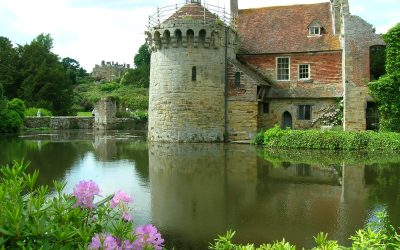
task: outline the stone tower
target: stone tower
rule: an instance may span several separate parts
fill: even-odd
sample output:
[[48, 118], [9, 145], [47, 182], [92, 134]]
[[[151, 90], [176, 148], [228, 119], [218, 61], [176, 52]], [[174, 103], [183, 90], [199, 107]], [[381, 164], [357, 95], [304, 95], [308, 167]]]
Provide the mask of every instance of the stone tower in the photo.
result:
[[146, 33], [148, 43], [152, 51], [151, 56], [148, 138], [151, 141], [182, 142], [205, 142], [222, 141], [224, 137], [226, 121], [226, 95], [225, 80], [226, 58], [234, 50], [228, 45], [228, 36], [234, 37], [233, 33], [229, 27], [225, 12], [219, 17], [200, 4], [200, 0], [187, 0], [185, 5], [180, 8], [176, 8], [165, 21], [159, 20], [165, 13], [162, 7], [155, 15], [149, 18], [149, 29]]

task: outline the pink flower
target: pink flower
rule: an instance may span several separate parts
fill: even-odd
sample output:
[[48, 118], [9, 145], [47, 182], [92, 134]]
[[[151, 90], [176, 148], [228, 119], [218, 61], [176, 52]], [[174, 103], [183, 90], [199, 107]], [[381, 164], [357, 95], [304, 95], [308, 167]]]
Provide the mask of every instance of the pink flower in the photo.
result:
[[120, 202], [129, 203], [133, 201], [132, 197], [124, 192], [120, 190], [114, 194], [114, 196], [110, 202], [110, 206], [111, 208], [115, 208]]
[[162, 239], [161, 235], [158, 231], [157, 228], [150, 224], [146, 225], [143, 225], [138, 227], [135, 231], [137, 238], [133, 244], [134, 248], [134, 249], [141, 250], [145, 248], [147, 246], [153, 246], [155, 250], [161, 250], [163, 246], [164, 239]]
[[132, 219], [133, 219], [131, 214], [127, 211], [124, 211], [122, 214], [122, 219], [127, 222], [132, 221]]
[[80, 206], [83, 208], [93, 208], [94, 206], [93, 202], [94, 198], [95, 195], [99, 195], [100, 191], [96, 183], [91, 180], [87, 181], [81, 181], [74, 187], [73, 192], [73, 196], [75, 196], [77, 200], [75, 206]]
[[108, 250], [117, 250], [121, 249], [121, 248], [118, 243], [118, 240], [115, 238], [110, 234], [95, 234], [97, 235], [93, 236], [92, 240], [89, 246], [88, 245], [88, 249], [93, 250], [103, 249]]

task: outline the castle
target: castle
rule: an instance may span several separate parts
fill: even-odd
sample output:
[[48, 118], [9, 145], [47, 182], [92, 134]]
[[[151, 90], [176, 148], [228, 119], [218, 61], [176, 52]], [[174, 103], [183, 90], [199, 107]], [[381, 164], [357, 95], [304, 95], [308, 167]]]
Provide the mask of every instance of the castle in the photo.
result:
[[230, 14], [223, 9], [210, 5], [202, 5], [200, 0], [187, 0], [182, 7], [159, 9], [157, 13], [149, 18], [147, 41], [152, 51], [150, 81], [148, 138], [152, 141], [187, 142], [207, 142], [227, 140], [250, 140], [258, 130], [272, 128], [275, 124], [296, 129], [304, 129], [321, 126], [312, 122], [321, 112], [343, 100], [343, 129], [353, 131], [365, 130], [374, 126], [377, 121], [375, 101], [368, 95], [367, 84], [370, 80], [370, 50], [385, 45], [380, 36], [375, 33], [373, 27], [361, 18], [350, 14], [348, 0], [332, 0], [322, 3], [272, 7], [238, 10], [238, 0], [231, 0]]
[[105, 80], [109, 82], [118, 79], [122, 77], [125, 72], [129, 69], [130, 69], [130, 64], [119, 64], [118, 62], [114, 63], [114, 61], [110, 62], [106, 62], [103, 60], [100, 65], [96, 64], [92, 71], [91, 75], [94, 79], [99, 80]]

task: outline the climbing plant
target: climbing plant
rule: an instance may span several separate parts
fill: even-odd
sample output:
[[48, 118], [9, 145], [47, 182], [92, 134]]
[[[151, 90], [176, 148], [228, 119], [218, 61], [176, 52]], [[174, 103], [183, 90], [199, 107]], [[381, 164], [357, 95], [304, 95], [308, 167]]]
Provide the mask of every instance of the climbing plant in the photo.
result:
[[386, 75], [382, 76], [375, 82], [369, 84], [369, 87], [371, 94], [375, 99], [377, 101], [381, 120], [380, 129], [386, 131], [391, 131], [400, 132], [400, 55], [400, 23], [399, 23], [388, 31], [383, 37], [387, 45], [386, 52]]

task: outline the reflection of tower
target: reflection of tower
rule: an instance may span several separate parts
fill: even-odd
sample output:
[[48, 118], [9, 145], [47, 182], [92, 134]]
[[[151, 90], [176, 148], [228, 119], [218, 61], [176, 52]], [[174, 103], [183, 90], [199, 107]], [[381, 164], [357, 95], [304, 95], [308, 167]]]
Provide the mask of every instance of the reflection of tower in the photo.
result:
[[150, 182], [152, 198], [152, 221], [167, 235], [175, 235], [173, 241], [180, 237], [178, 244], [183, 244], [182, 249], [207, 249], [207, 243], [213, 240], [216, 235], [224, 233], [231, 228], [238, 228], [234, 225], [241, 220], [238, 211], [246, 214], [249, 204], [254, 204], [256, 193], [257, 177], [256, 158], [254, 148], [241, 145], [209, 144], [165, 144], [149, 143], [149, 162]]
[[166, 8], [160, 8], [154, 19], [150, 19], [147, 41], [152, 49], [151, 62], [149, 104], [149, 112], [148, 139], [154, 141], [183, 141], [187, 142], [212, 141], [223, 141], [225, 129], [225, 71], [227, 54], [232, 52], [232, 48], [227, 48], [227, 34], [234, 34], [225, 22], [225, 17], [219, 18], [205, 7], [201, 5], [199, 0], [188, 0], [185, 5], [174, 13], [162, 23], [159, 18], [164, 15], [168, 15]]

